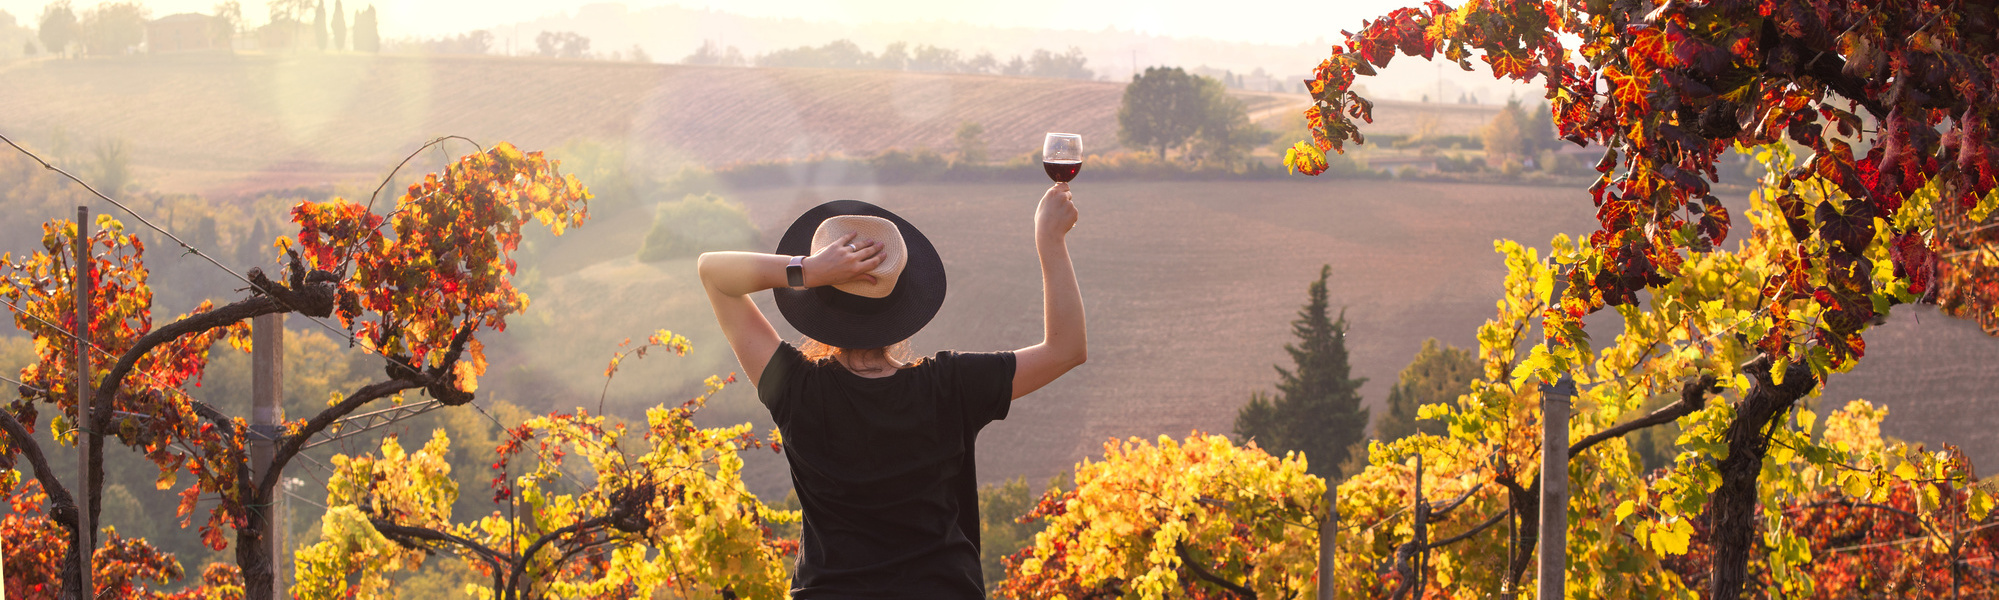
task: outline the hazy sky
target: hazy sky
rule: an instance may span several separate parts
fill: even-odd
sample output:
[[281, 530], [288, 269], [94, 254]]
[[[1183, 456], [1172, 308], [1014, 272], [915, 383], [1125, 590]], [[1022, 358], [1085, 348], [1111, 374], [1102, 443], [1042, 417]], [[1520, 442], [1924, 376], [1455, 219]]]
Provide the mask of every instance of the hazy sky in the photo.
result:
[[[1375, 17], [1416, 0], [1258, 0], [1226, 2], [1175, 0], [1009, 0], [990, 2], [915, 0], [690, 0], [667, 2], [623, 1], [632, 8], [672, 4], [763, 17], [787, 17], [848, 23], [950, 21], [996, 26], [1097, 31], [1112, 28], [1176, 37], [1204, 37], [1228, 41], [1292, 44], [1339, 39], [1338, 30], [1357, 28], [1360, 19]], [[436, 36], [534, 19], [553, 13], [573, 13], [577, 8], [603, 0], [376, 0], [385, 36]], [[219, 0], [139, 0], [155, 17], [184, 12], [210, 13]], [[31, 24], [50, 0], [0, 0], [0, 8]], [[262, 0], [240, 0], [245, 18], [251, 26], [265, 22], [268, 12]], [[350, 11], [367, 5], [369, 0], [354, 0], [343, 7]], [[97, 4], [92, 0], [71, 0], [79, 10]]]

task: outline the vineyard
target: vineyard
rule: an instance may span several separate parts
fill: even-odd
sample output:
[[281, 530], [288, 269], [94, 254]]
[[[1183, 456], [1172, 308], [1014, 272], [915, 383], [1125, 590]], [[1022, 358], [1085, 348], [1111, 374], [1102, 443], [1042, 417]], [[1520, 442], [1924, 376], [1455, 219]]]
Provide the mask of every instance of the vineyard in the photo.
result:
[[[16, 180], [0, 197], [42, 224], [38, 246], [0, 256], [0, 294], [22, 335], [0, 338], [18, 399], [0, 410], [7, 596], [302, 597], [780, 597], [790, 584], [814, 586], [820, 551], [844, 535], [798, 537], [844, 515], [809, 494], [780, 501], [813, 440], [774, 428], [723, 340], [715, 314], [739, 345], [738, 288], [697, 279], [697, 251], [770, 247], [794, 215], [830, 199], [865, 199], [920, 225], [950, 271], [950, 293], [914, 353], [1024, 348], [1041, 332], [1043, 273], [1034, 258], [1072, 255], [1090, 317], [1090, 364], [1019, 401], [983, 430], [982, 481], [1055, 476], [1037, 504], [1008, 493], [1006, 515], [960, 513], [954, 528], [1019, 517], [1004, 549], [981, 558], [995, 597], [1014, 598], [1923, 598], [1999, 595], [1999, 438], [1988, 417], [1999, 352], [1999, 262], [1987, 260], [1999, 210], [1999, 12], [1930, 0], [1879, 6], [1849, 0], [1628, 5], [1505, 0], [1404, 7], [1345, 34], [1307, 83], [1310, 103], [1237, 93], [1257, 118], [1305, 138], [1283, 153], [1282, 166], [1156, 182], [1117, 170], [1132, 155], [1093, 157], [1074, 186], [1082, 220], [1063, 242], [1029, 229], [1041, 183], [1011, 183], [1035, 138], [1060, 128], [1111, 150], [1120, 111], [1176, 112], [1175, 103], [1142, 104], [1148, 84], [449, 57], [121, 57], [30, 61], [1, 70], [0, 101], [32, 107], [0, 118], [64, 160], [94, 155], [113, 193], [131, 205], [36, 172], [34, 153], [0, 164]], [[1454, 61], [1465, 69], [1546, 85], [1547, 129], [1594, 154], [1581, 179], [1522, 178], [1519, 162], [1483, 180], [1358, 171], [1334, 153], [1365, 146], [1367, 138], [1427, 156], [1472, 142], [1487, 108], [1375, 103], [1360, 84], [1399, 57]], [[1465, 349], [1462, 379], [1422, 401], [1382, 400], [1429, 337]], [[919, 151], [926, 165], [972, 164], [974, 180], [856, 175], [877, 164], [796, 158], [869, 155], [893, 168]], [[445, 134], [417, 151], [406, 193], [349, 193], [409, 148], [410, 131]], [[1484, 127], [1485, 161], [1525, 148], [1510, 105]], [[1367, 412], [1392, 402], [1410, 434], [1364, 440]], [[777, 265], [777, 256], [702, 255], [700, 279], [735, 258]], [[102, 201], [121, 211], [44, 214], [44, 206]], [[995, 160], [945, 161], [954, 145], [985, 145]], [[166, 495], [178, 496], [179, 527], [153, 526]], [[679, 166], [762, 168], [771, 182]], [[202, 299], [170, 318], [154, 297]], [[286, 397], [288, 359], [311, 398]], [[373, 423], [436, 410], [355, 439]], [[242, 272], [166, 230], [178, 227]]]
[[[1067, 471], [1113, 436], [1228, 432], [1237, 407], [1276, 378], [1270, 365], [1289, 364], [1281, 345], [1298, 297], [1320, 264], [1333, 264], [1331, 300], [1355, 325], [1347, 340], [1363, 397], [1376, 406], [1425, 337], [1470, 347], [1506, 271], [1490, 239], [1540, 239], [1589, 224], [1586, 214], [1556, 219], [1575, 192], [1539, 187], [1385, 181], [1091, 183], [1087, 166], [1075, 189], [1083, 220], [1071, 240], [1094, 332], [1090, 364], [1018, 404], [1008, 419], [989, 426], [981, 438], [981, 477], [990, 482], [1023, 475], [1033, 482]], [[1038, 282], [1028, 230], [1037, 185], [914, 185], [885, 187], [778, 188], [733, 194], [767, 236], [779, 232], [798, 211], [824, 200], [856, 197], [889, 207], [930, 231], [951, 272], [952, 291], [935, 322], [914, 340], [915, 350], [1020, 348], [1038, 336]], [[586, 371], [601, 363], [601, 339], [662, 322], [700, 342], [720, 338], [692, 281], [692, 260], [640, 264], [629, 255], [644, 234], [643, 221], [608, 219], [595, 221], [575, 245], [550, 256], [565, 271], [500, 345], [511, 356], [501, 361], [555, 373]], [[1999, 464], [1999, 437], [1984, 423], [1961, 418], [1999, 385], [1999, 374], [1978, 366], [1999, 361], [1999, 348], [1970, 323], [1924, 310], [1898, 316], [1870, 337], [1870, 360], [1829, 387], [1817, 404], [1834, 407], [1859, 397], [1893, 408], [1884, 431], [1907, 440], [1959, 443], [1978, 464]], [[735, 368], [725, 346], [702, 342], [682, 361], [636, 366], [632, 376], [673, 382]], [[768, 428], [762, 406], [745, 388], [726, 390], [703, 415], [718, 424], [752, 420]], [[761, 494], [789, 488], [780, 457], [750, 455], [746, 481]]]

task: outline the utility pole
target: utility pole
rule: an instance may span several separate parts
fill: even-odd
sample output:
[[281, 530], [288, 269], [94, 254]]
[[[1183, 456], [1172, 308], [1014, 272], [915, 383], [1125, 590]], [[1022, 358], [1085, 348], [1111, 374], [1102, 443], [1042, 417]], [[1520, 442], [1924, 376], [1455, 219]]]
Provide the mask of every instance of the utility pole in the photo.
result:
[[77, 520], [76, 541], [80, 579], [75, 598], [90, 600], [95, 596], [93, 562], [95, 529], [90, 508], [94, 503], [94, 493], [89, 484], [89, 457], [92, 437], [85, 428], [91, 423], [91, 369], [90, 304], [93, 282], [90, 276], [90, 236], [88, 232], [89, 212], [86, 205], [77, 207], [76, 235], [73, 239], [74, 260], [73, 291], [75, 302], [75, 354], [77, 362], [76, 399], [76, 420], [73, 430], [77, 446], [79, 503]]
[[1540, 386], [1543, 415], [1542, 486], [1540, 502], [1540, 518], [1538, 581], [1539, 600], [1564, 600], [1565, 594], [1567, 511], [1569, 498], [1568, 463], [1570, 401], [1576, 392], [1573, 380], [1565, 373], [1558, 382]]
[[1437, 72], [1437, 92], [1436, 101], [1439, 108], [1443, 105], [1443, 83], [1441, 75], [1443, 64], [1442, 62], [1436, 62]]
[[[272, 461], [280, 425], [284, 420], [282, 401], [283, 394], [284, 314], [265, 314], [252, 319], [253, 401], [249, 451], [253, 476], [265, 473]], [[257, 598], [253, 600], [274, 600], [283, 598], [285, 564], [282, 553], [288, 525], [285, 515], [286, 500], [282, 476], [278, 474], [280, 478], [268, 506], [250, 508], [269, 511], [268, 530], [259, 543], [266, 544], [266, 555], [272, 558], [274, 599]]]

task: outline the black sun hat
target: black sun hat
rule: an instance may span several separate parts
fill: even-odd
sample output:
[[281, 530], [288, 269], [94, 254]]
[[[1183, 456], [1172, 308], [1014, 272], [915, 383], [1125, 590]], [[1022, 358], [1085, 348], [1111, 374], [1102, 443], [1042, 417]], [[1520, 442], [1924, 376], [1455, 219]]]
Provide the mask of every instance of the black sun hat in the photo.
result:
[[[882, 282], [894, 282], [892, 290], [880, 298], [857, 295], [828, 285], [799, 290], [779, 288], [773, 290], [777, 307], [785, 320], [801, 333], [824, 344], [842, 348], [865, 349], [885, 347], [907, 339], [923, 328], [942, 306], [946, 293], [946, 277], [942, 262], [933, 245], [918, 229], [896, 214], [872, 204], [856, 200], [829, 201], [807, 211], [791, 224], [777, 245], [776, 255], [807, 256], [820, 249], [814, 246], [815, 233], [826, 243], [820, 228], [832, 218], [847, 216], [876, 217], [892, 223], [907, 256], [888, 256], [883, 266], [893, 263], [900, 273], [876, 274]], [[894, 250], [897, 244], [885, 243], [885, 252]]]

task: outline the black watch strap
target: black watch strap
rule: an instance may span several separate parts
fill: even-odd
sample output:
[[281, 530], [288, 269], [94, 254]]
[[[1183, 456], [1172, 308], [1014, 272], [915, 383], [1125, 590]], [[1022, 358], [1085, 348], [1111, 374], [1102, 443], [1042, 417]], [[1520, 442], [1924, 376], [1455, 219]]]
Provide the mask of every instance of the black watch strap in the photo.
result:
[[803, 266], [802, 262], [805, 257], [799, 256], [792, 256], [786, 268], [787, 285], [792, 289], [805, 289]]

